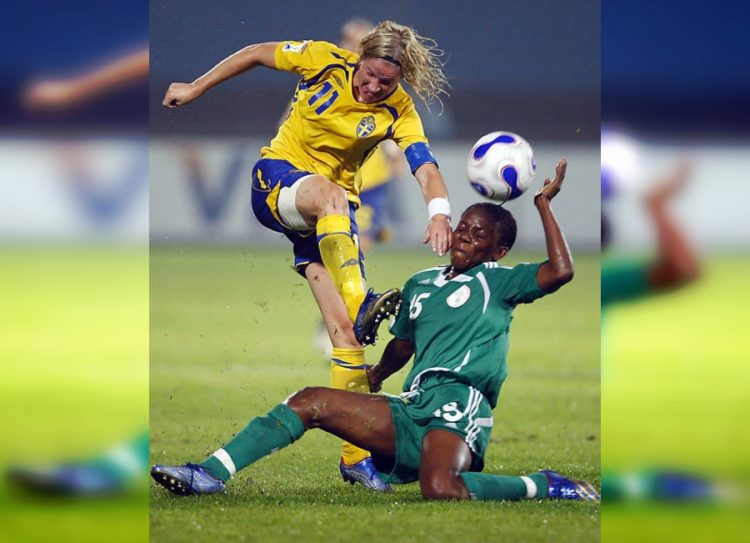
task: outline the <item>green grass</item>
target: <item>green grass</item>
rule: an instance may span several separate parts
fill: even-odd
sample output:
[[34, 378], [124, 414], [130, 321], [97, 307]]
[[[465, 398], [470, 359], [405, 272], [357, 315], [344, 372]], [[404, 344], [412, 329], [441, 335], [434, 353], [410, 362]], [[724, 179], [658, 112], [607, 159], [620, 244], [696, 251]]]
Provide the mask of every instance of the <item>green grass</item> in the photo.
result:
[[[305, 385], [328, 385], [328, 364], [310, 343], [318, 313], [304, 280], [292, 272], [289, 251], [225, 249], [221, 250], [156, 248], [151, 250], [151, 416], [152, 462], [167, 463], [201, 460], [249, 421]], [[309, 432], [300, 442], [255, 464], [236, 476], [225, 495], [178, 499], [151, 485], [151, 536], [153, 541], [210, 541], [220, 538], [243, 541], [281, 541], [304, 538], [306, 543], [381, 539], [387, 537], [395, 541], [506, 540], [533, 541], [596, 541], [599, 537], [599, 507], [591, 504], [532, 501], [511, 503], [422, 503], [417, 485], [399, 486], [393, 494], [379, 495], [343, 484], [338, 473], [339, 441], [321, 432]], [[495, 426], [486, 461], [486, 473], [521, 474], [550, 467], [599, 484], [599, 323], [598, 256], [577, 258], [577, 278], [560, 292], [516, 311], [511, 338], [510, 373], [495, 413]], [[401, 285], [411, 273], [437, 263], [426, 250], [406, 253], [377, 251], [367, 261], [370, 284], [378, 288]], [[405, 372], [391, 378], [384, 390], [397, 394]], [[368, 361], [374, 363], [386, 342], [383, 338], [376, 348], [368, 350]], [[534, 255], [513, 255], [507, 263], [534, 259]]]
[[[144, 430], [148, 419], [148, 249], [125, 249], [70, 247], [42, 248], [4, 247], [0, 252], [0, 357], [4, 374], [0, 382], [0, 411], [5, 419], [0, 426], [0, 466], [54, 464], [66, 460], [90, 458]], [[147, 541], [148, 506], [145, 492], [136, 492], [124, 499], [93, 501], [40, 500], [8, 493], [4, 487], [0, 493], [0, 541], [53, 541], [57, 543], [97, 541]]]
[[677, 505], [642, 503], [605, 506], [602, 511], [602, 539], [608, 541], [741, 541], [747, 538], [747, 502], [750, 485], [750, 438], [747, 432], [747, 414], [750, 410], [747, 321], [750, 293], [744, 286], [750, 273], [750, 261], [744, 256], [726, 255], [707, 259], [703, 264], [702, 276], [697, 282], [675, 292], [611, 308], [603, 322], [603, 354], [602, 467], [607, 471], [636, 472], [645, 468], [664, 468], [687, 471], [711, 480], [731, 485], [744, 497], [736, 503]]
[[603, 323], [603, 372], [602, 389], [605, 400], [603, 419], [604, 445], [602, 451], [603, 463], [606, 468], [625, 469], [633, 465], [674, 465], [704, 471], [707, 467], [717, 475], [750, 471], [750, 436], [738, 429], [744, 427], [750, 404], [746, 386], [750, 377], [747, 347], [747, 309], [750, 305], [750, 292], [743, 288], [750, 270], [747, 259], [727, 257], [705, 261], [701, 279], [679, 291], [614, 307], [607, 314]]

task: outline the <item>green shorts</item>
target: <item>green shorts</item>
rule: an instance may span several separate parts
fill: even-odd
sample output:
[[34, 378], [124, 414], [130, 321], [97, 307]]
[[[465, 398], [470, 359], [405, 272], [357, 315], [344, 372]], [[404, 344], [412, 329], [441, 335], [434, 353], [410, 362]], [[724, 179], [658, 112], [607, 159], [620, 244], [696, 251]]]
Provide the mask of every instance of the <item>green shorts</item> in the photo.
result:
[[396, 430], [396, 459], [384, 458], [373, 455], [374, 462], [386, 482], [397, 484], [409, 483], [419, 480], [419, 468], [423, 438], [427, 432], [433, 429], [440, 429], [450, 431], [462, 437], [472, 452], [472, 460], [471, 471], [482, 471], [484, 464], [484, 456], [490, 437], [493, 422], [491, 408], [485, 397], [476, 389], [465, 384], [452, 382], [442, 384], [414, 393], [387, 397], [390, 403], [392, 419]]

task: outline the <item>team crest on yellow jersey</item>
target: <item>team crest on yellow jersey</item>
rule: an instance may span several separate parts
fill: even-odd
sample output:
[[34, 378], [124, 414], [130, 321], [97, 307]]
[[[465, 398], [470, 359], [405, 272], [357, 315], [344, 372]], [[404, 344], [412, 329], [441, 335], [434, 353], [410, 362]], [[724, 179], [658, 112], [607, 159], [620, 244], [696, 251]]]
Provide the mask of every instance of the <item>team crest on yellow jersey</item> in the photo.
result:
[[362, 118], [357, 127], [356, 133], [358, 138], [364, 138], [370, 135], [374, 130], [376, 126], [375, 120], [374, 116], [367, 116]]

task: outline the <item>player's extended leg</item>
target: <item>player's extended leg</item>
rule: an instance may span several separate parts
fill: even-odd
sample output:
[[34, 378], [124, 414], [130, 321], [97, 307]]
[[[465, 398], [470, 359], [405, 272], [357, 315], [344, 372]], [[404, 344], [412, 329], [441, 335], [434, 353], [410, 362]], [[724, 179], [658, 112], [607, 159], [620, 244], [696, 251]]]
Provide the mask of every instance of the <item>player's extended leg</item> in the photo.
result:
[[301, 180], [295, 194], [295, 207], [308, 224], [315, 225], [318, 243], [323, 263], [330, 274], [338, 291], [344, 300], [351, 321], [355, 320], [360, 306], [365, 298], [364, 283], [360, 267], [359, 250], [352, 236], [349, 204], [345, 189], [339, 186], [322, 176], [313, 175]]
[[[312, 263], [305, 268], [305, 273], [328, 330], [333, 347], [331, 358], [331, 386], [336, 389], [366, 393], [370, 392], [365, 368], [364, 350], [357, 341], [343, 301], [339, 295], [325, 267], [319, 263]], [[383, 483], [371, 463], [370, 452], [345, 441], [342, 445], [342, 455], [340, 468], [345, 480], [357, 480], [367, 487], [376, 490], [387, 490], [387, 486]]]
[[[420, 462], [420, 487], [423, 497], [428, 500], [443, 499], [488, 499], [511, 500], [529, 497], [541, 497], [546, 496], [547, 485], [545, 476], [541, 472], [525, 478], [497, 476], [470, 472], [472, 454], [463, 437], [447, 430], [433, 429], [426, 433], [423, 440]], [[538, 488], [542, 488], [543, 492], [537, 494]], [[529, 486], [533, 489], [531, 493]]]
[[287, 217], [297, 215], [308, 225], [315, 226], [321, 259], [346, 307], [349, 318], [354, 324], [355, 335], [360, 344], [374, 344], [377, 328], [382, 320], [395, 313], [400, 299], [400, 293], [396, 288], [379, 295], [370, 292], [366, 293], [358, 245], [353, 235], [349, 203], [344, 189], [322, 176], [311, 175], [302, 179], [287, 192], [282, 191], [279, 197], [279, 211]]
[[235, 473], [267, 455], [296, 441], [309, 429], [319, 428], [374, 451], [386, 458], [395, 458], [395, 430], [391, 418], [389, 401], [383, 397], [349, 392], [320, 387], [313, 387], [300, 390], [283, 403], [277, 405], [265, 416], [256, 417], [231, 440], [199, 465], [189, 463], [184, 466], [153, 466], [151, 476], [160, 484], [174, 493], [183, 495], [220, 492], [224, 490], [224, 483]]
[[494, 475], [468, 471], [471, 465], [471, 452], [463, 437], [447, 430], [433, 429], [426, 433], [423, 440], [420, 462], [420, 486], [423, 497], [428, 500], [441, 499], [517, 500], [524, 498], [555, 498], [594, 501], [599, 499], [598, 493], [588, 484], [580, 481], [572, 481], [552, 471], [540, 472], [521, 477]]
[[394, 458], [396, 449], [396, 431], [391, 417], [390, 402], [383, 396], [357, 393], [322, 387], [307, 387], [296, 393], [287, 400], [287, 404], [299, 417], [306, 429], [319, 428], [385, 458]]

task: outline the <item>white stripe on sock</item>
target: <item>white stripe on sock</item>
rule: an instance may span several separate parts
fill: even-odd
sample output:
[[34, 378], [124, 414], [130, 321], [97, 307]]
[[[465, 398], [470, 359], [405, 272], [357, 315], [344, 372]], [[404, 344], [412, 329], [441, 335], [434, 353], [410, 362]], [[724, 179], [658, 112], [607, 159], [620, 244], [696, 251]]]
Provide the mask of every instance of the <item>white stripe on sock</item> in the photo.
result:
[[520, 477], [526, 485], [527, 493], [526, 498], [535, 498], [537, 494], [538, 489], [536, 484], [533, 480], [526, 476], [522, 476]]
[[222, 448], [220, 448], [211, 455], [216, 458], [220, 461], [227, 470], [232, 477], [237, 471], [234, 463], [230, 455]]

